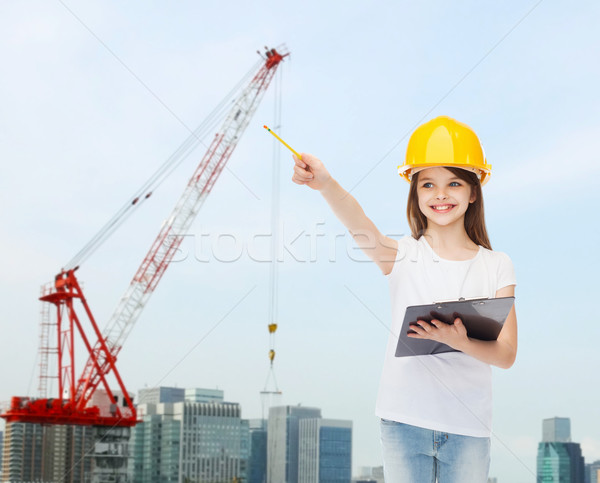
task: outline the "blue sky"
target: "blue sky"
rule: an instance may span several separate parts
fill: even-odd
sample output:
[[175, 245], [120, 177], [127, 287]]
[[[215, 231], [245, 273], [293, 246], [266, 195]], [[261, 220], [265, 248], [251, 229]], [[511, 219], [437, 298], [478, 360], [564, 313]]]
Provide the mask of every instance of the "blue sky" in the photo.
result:
[[[0, 7], [1, 108], [0, 113], [1, 290], [4, 295], [0, 311], [2, 378], [0, 400], [35, 392], [39, 291], [189, 134], [257, 60], [256, 49], [285, 43], [292, 54], [282, 67], [283, 119], [279, 133], [298, 150], [318, 154], [341, 184], [352, 192], [381, 230], [396, 237], [408, 233], [404, 210], [409, 186], [396, 175], [410, 131], [422, 121], [445, 113], [471, 125], [480, 136], [494, 174], [484, 189], [488, 228], [493, 247], [510, 255], [516, 267], [520, 345], [517, 363], [509, 371], [495, 370], [495, 417], [491, 476], [517, 483], [535, 481], [535, 455], [543, 417], [571, 417], [573, 440], [581, 442], [587, 462], [600, 458], [599, 392], [594, 381], [599, 361], [597, 316], [586, 310], [598, 291], [596, 186], [600, 168], [597, 145], [600, 133], [598, 84], [600, 39], [596, 29], [600, 6], [591, 0], [569, 4], [546, 0], [539, 2], [307, 2], [292, 5], [286, 2], [127, 2], [4, 2]], [[186, 253], [208, 254], [208, 262], [189, 256], [170, 267], [119, 356], [119, 367], [130, 391], [155, 384], [222, 388], [228, 400], [241, 402], [244, 418], [261, 415], [259, 394], [267, 377], [269, 272], [268, 242], [271, 183], [273, 142], [261, 126], [272, 123], [275, 95], [269, 91], [237, 149], [201, 211], [184, 246]], [[281, 219], [286, 246], [280, 271], [276, 372], [284, 403], [322, 407], [324, 417], [354, 420], [354, 467], [381, 464], [374, 404], [390, 314], [387, 283], [373, 264], [364, 261], [318, 194], [292, 184], [289, 153], [281, 152]], [[101, 326], [107, 320], [202, 154], [201, 149], [78, 271], [89, 301]]]

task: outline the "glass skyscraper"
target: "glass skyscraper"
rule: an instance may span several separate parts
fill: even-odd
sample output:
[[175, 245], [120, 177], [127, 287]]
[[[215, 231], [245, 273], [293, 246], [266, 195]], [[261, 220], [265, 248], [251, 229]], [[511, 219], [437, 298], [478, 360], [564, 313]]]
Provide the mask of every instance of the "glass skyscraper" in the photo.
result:
[[249, 419], [250, 445], [248, 467], [248, 483], [266, 483], [267, 473], [267, 421], [263, 419]]
[[352, 421], [321, 419], [321, 409], [298, 406], [271, 407], [269, 413], [268, 430], [267, 483], [347, 483], [351, 482], [352, 444]]
[[131, 453], [130, 465], [133, 482], [140, 483], [150, 482], [149, 483], [178, 483], [180, 446], [181, 421], [174, 419], [172, 412], [172, 405], [168, 403], [157, 409], [157, 414], [145, 415], [142, 422], [137, 425], [133, 431], [131, 446]]
[[352, 456], [352, 421], [326, 419], [302, 419], [299, 424], [299, 462], [298, 483], [347, 483], [351, 481]]
[[267, 483], [298, 483], [298, 461], [299, 425], [300, 419], [321, 418], [321, 409], [299, 406], [280, 406], [270, 408], [269, 413], [267, 443]]
[[537, 483], [584, 483], [584, 461], [579, 443], [571, 443], [570, 426], [570, 420], [566, 418], [551, 418], [543, 421], [543, 437], [538, 446], [537, 465]]

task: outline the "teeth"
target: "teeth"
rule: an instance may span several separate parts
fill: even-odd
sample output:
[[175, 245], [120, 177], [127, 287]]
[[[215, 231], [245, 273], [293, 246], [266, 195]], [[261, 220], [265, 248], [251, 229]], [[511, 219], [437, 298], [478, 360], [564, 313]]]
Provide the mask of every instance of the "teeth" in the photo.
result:
[[450, 208], [454, 205], [439, 205], [437, 206], [433, 206], [432, 208], [436, 210], [445, 210]]

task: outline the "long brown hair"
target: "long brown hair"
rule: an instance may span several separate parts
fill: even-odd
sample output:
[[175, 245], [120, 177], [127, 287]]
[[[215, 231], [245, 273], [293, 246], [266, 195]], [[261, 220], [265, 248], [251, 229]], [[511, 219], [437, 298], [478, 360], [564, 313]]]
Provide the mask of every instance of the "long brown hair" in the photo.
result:
[[[445, 167], [449, 170], [456, 176], [465, 181], [471, 186], [476, 196], [475, 201], [469, 205], [464, 217], [464, 225], [466, 233], [473, 242], [488, 249], [492, 249], [488, 236], [485, 222], [484, 207], [481, 185], [478, 176], [473, 172], [464, 169], [452, 167]], [[427, 226], [427, 218], [421, 211], [418, 204], [418, 196], [417, 191], [419, 171], [412, 176], [408, 198], [407, 207], [407, 217], [413, 238], [418, 239], [425, 233]]]

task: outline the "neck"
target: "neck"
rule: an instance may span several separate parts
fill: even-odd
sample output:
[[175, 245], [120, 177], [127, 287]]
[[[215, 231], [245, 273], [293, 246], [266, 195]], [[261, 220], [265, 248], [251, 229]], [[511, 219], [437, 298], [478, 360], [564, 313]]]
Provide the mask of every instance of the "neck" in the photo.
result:
[[464, 221], [462, 218], [459, 222], [444, 226], [437, 225], [430, 222], [429, 223], [424, 235], [432, 248], [437, 251], [452, 252], [460, 250], [470, 250], [477, 249], [477, 245], [469, 238], [464, 228]]

